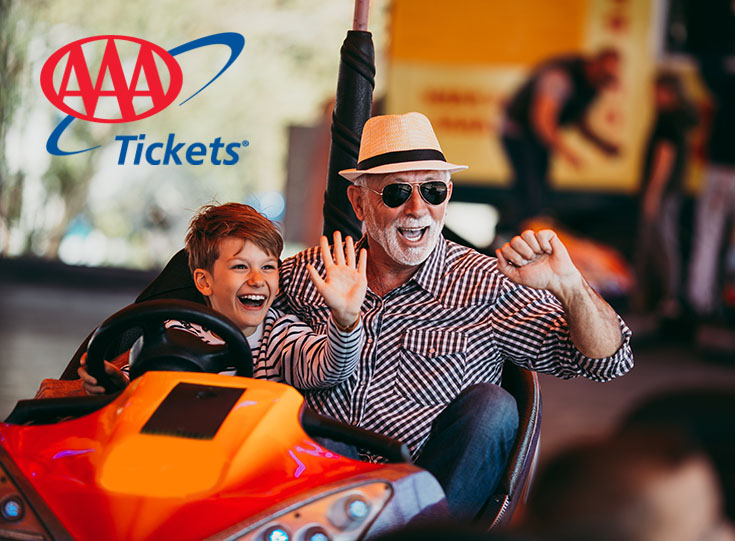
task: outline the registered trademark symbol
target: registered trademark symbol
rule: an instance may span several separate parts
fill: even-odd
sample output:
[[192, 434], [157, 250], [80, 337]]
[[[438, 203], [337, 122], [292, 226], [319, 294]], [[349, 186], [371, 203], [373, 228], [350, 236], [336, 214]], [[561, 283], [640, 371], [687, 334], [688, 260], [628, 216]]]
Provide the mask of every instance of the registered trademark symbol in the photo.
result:
[[242, 142], [242, 146], [245, 147], [249, 146], [249, 141], [247, 140], [243, 140]]

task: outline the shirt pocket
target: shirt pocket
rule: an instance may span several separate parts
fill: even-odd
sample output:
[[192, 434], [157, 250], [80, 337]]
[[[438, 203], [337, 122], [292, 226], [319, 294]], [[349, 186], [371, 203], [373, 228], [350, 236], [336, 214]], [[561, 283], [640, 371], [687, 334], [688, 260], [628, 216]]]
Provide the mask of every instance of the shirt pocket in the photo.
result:
[[457, 332], [422, 330], [410, 330], [404, 334], [399, 356], [399, 364], [395, 384], [396, 392], [417, 404], [428, 405], [447, 404], [461, 392], [465, 368], [467, 339], [464, 334]]

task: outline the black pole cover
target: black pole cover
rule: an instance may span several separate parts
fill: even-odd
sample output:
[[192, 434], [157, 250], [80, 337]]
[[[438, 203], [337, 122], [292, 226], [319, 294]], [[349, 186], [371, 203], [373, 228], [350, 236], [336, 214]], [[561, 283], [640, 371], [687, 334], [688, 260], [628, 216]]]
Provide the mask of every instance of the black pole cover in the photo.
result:
[[355, 215], [346, 193], [349, 182], [337, 173], [342, 170], [356, 167], [362, 130], [365, 123], [371, 115], [373, 88], [375, 84], [374, 48], [371, 33], [364, 31], [349, 31], [340, 51], [340, 64], [335, 104], [332, 119], [327, 185], [323, 209], [323, 233], [331, 240], [334, 231], [340, 230], [344, 236], [349, 235], [358, 240], [362, 235], [361, 222]]

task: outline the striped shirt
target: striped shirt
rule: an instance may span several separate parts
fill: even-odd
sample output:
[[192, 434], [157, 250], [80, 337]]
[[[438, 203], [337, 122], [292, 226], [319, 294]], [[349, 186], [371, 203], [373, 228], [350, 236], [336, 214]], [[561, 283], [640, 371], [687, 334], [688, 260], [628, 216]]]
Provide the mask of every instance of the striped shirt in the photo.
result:
[[[360, 322], [352, 331], [344, 332], [338, 328], [332, 317], [328, 317], [328, 323], [321, 333], [316, 334], [311, 328], [293, 315], [282, 313], [271, 307], [256, 332], [255, 341], [248, 337], [253, 359], [253, 377], [287, 383], [301, 390], [329, 388], [343, 382], [353, 374], [358, 363], [364, 342], [363, 326]], [[196, 324], [169, 319], [165, 328], [177, 329], [192, 333], [207, 343], [215, 345], [223, 344], [222, 340], [210, 331]], [[235, 367], [228, 367], [222, 374], [235, 374]], [[135, 352], [138, 348], [137, 343], [131, 349], [131, 358], [135, 357]]]
[[[626, 373], [633, 365], [629, 329], [618, 317], [624, 341], [616, 353], [608, 358], [592, 359], [585, 356], [573, 345], [561, 303], [549, 292], [516, 285], [498, 271], [496, 259], [442, 238], [429, 257], [406, 283], [381, 297], [368, 290], [362, 309], [365, 343], [357, 370], [345, 381], [332, 389], [305, 392], [307, 403], [318, 411], [354, 425], [396, 438], [407, 444], [415, 458], [419, 455], [435, 418], [465, 387], [482, 382], [500, 383], [504, 361], [511, 361], [525, 368], [566, 378], [584, 376], [597, 381], [606, 381]], [[280, 271], [282, 297], [276, 301], [280, 309], [295, 314], [318, 333], [323, 332], [329, 318], [329, 309], [311, 282], [306, 266], [312, 263], [320, 273], [324, 268], [318, 247], [302, 252], [284, 261]], [[364, 237], [357, 244], [356, 250], [368, 246]]]

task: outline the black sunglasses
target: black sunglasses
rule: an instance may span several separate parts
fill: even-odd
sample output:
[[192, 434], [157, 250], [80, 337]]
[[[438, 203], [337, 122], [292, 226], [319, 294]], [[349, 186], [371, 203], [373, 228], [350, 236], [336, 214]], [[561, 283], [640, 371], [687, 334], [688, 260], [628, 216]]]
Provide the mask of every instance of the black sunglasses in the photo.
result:
[[425, 202], [431, 205], [438, 205], [442, 203], [446, 200], [448, 193], [448, 185], [441, 181], [430, 181], [419, 184], [399, 183], [387, 184], [382, 191], [374, 190], [366, 186], [361, 186], [381, 196], [384, 204], [390, 208], [396, 208], [402, 205], [411, 197], [414, 186], [418, 187], [420, 195]]

